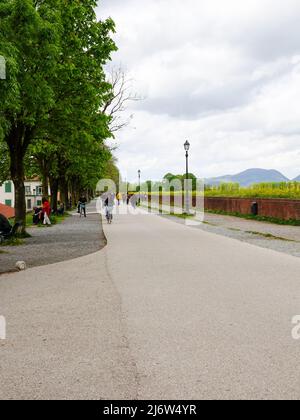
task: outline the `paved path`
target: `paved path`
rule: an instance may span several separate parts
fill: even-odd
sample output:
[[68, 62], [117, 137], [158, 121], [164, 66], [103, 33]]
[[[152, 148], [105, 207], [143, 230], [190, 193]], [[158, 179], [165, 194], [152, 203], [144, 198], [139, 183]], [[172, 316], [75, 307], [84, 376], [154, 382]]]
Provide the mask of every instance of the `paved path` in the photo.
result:
[[300, 259], [181, 225], [157, 216], [141, 215], [135, 216], [116, 216], [113, 225], [104, 227], [109, 244], [98, 253], [72, 261], [53, 265], [42, 271], [38, 268], [0, 278], [0, 313], [6, 316], [8, 325], [7, 340], [0, 343], [0, 356], [1, 379], [0, 398], [111, 398], [170, 399], [233, 398], [300, 398], [300, 367], [298, 361], [300, 342], [291, 339], [292, 317], [300, 313]]

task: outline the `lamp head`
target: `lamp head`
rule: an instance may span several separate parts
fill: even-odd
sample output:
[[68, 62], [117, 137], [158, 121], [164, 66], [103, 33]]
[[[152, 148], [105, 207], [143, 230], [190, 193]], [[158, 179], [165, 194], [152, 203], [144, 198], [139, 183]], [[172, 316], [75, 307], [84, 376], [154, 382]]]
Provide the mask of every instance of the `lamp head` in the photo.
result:
[[188, 152], [190, 148], [190, 144], [187, 140], [184, 145], [184, 148], [186, 152]]

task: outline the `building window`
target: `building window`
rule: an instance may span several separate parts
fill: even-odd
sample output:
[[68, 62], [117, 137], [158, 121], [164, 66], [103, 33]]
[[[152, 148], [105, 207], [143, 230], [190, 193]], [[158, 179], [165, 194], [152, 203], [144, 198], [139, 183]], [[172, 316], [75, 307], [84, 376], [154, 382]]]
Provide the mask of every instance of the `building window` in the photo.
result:
[[29, 186], [25, 186], [25, 191], [26, 195], [31, 195], [31, 187]]
[[42, 188], [43, 187], [37, 187], [36, 190], [36, 195], [42, 196], [43, 195]]
[[5, 200], [5, 205], [11, 207], [12, 207], [12, 200]]
[[9, 180], [9, 182], [6, 182], [5, 185], [5, 193], [11, 193], [12, 191], [12, 184]]
[[32, 202], [31, 199], [28, 199], [27, 202], [27, 209], [31, 210], [32, 206]]
[[37, 200], [37, 206], [40, 207], [42, 206], [42, 201], [41, 200]]

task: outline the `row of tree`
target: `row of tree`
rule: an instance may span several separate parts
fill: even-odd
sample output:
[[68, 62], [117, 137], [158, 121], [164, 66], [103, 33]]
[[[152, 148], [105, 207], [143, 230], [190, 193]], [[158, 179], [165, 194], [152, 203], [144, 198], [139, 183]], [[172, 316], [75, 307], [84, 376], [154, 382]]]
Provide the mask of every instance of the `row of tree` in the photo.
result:
[[163, 178], [162, 181], [153, 181], [149, 180], [142, 182], [140, 187], [138, 183], [130, 183], [122, 185], [122, 190], [126, 192], [126, 189], [131, 192], [140, 190], [143, 192], [157, 192], [161, 191], [168, 192], [173, 190], [178, 192], [179, 191], [184, 191], [185, 187], [185, 183], [186, 179], [191, 180], [191, 184], [193, 191], [197, 191], [197, 177], [192, 173], [185, 174], [181, 175], [176, 175], [171, 173], [167, 173]]
[[108, 80], [104, 68], [116, 46], [111, 37], [115, 30], [114, 22], [110, 19], [98, 21], [95, 12], [97, 0], [0, 0], [0, 54], [6, 59], [6, 80], [0, 80], [0, 182], [8, 178], [12, 179], [15, 189], [15, 199], [16, 219], [22, 222], [24, 230], [26, 214], [24, 178], [38, 175], [42, 178], [45, 193], [50, 183], [52, 206], [56, 210], [58, 188], [67, 207], [68, 199], [72, 193], [73, 202], [77, 201], [79, 194], [84, 191], [88, 193], [94, 190], [98, 179], [112, 173], [117, 178], [117, 171], [113, 157], [105, 142], [117, 128], [115, 114], [122, 106], [124, 99], [123, 81], [119, 71], [113, 81]]

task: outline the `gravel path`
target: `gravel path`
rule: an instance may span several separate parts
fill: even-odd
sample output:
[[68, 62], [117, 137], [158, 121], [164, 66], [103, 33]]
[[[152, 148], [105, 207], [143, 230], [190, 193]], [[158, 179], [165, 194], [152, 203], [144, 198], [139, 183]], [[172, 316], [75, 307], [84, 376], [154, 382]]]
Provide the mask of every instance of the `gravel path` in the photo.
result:
[[208, 213], [205, 213], [205, 220], [206, 222], [219, 227], [224, 227], [228, 229], [240, 229], [244, 231], [248, 231], [257, 232], [264, 234], [270, 234], [276, 237], [279, 237], [300, 242], [300, 227], [297, 226], [281, 225], [271, 223], [252, 220], [245, 219], [231, 216], [226, 216]]
[[272, 224], [251, 220], [241, 219], [236, 217], [215, 215], [213, 214], [205, 214], [205, 223], [198, 227], [203, 230], [232, 238], [258, 246], [285, 253], [293, 256], [300, 257], [300, 228], [293, 226]]
[[0, 254], [0, 274], [13, 270], [17, 261], [25, 261], [28, 268], [36, 267], [73, 259], [93, 253], [103, 248], [106, 243], [102, 228], [101, 215], [93, 213], [94, 209], [92, 204], [88, 208], [88, 217], [84, 219], [75, 214], [68, 218], [63, 223], [47, 228], [30, 228], [28, 231], [32, 237], [25, 240], [25, 244], [21, 246], [9, 247], [1, 247], [0, 250], [5, 252]]
[[[204, 231], [231, 238], [257, 246], [270, 249], [300, 258], [300, 227], [294, 227], [292, 228], [299, 231], [293, 232], [293, 236], [298, 237], [298, 239], [289, 239], [288, 231], [290, 227], [288, 226], [278, 226], [281, 227], [286, 228], [286, 233], [283, 228], [279, 233], [284, 236], [276, 236], [276, 228], [273, 228], [273, 225], [269, 225], [265, 227], [258, 227], [256, 224], [260, 222], [246, 220], [237, 218], [236, 227], [232, 226], [232, 220], [229, 227], [226, 218], [230, 216], [222, 216], [217, 220], [218, 224], [216, 224], [216, 219], [212, 220], [211, 215], [206, 215], [204, 224], [192, 226], [193, 229], [199, 229]], [[179, 224], [185, 224], [184, 220], [173, 216], [163, 215], [162, 217], [170, 219]]]
[[[204, 223], [197, 224], [192, 228], [200, 229], [204, 231], [231, 238], [257, 246], [270, 249], [290, 255], [300, 257], [300, 227], [296, 226], [280, 225], [235, 217], [231, 216], [221, 215], [206, 213]], [[169, 219], [177, 223], [181, 224], [185, 223], [184, 219], [164, 214], [161, 216]]]

